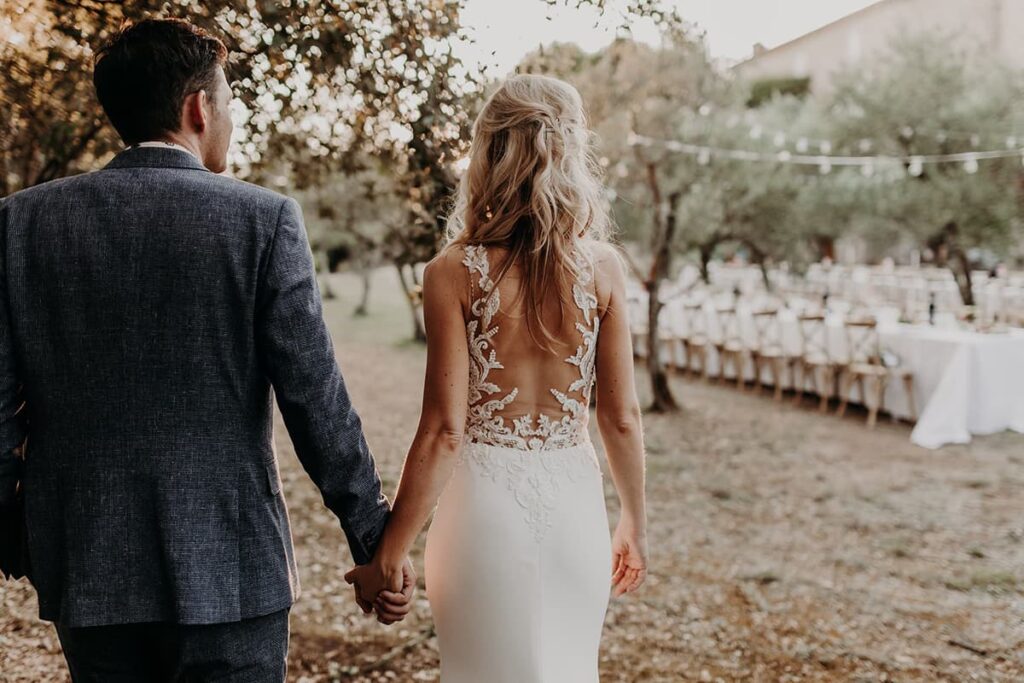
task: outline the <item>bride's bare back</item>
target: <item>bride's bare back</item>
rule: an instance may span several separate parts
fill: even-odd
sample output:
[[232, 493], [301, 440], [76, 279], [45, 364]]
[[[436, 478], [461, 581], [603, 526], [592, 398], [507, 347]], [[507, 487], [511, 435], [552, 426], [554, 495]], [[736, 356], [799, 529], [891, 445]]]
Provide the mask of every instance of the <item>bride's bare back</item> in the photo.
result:
[[550, 349], [539, 343], [529, 329], [520, 267], [514, 263], [500, 280], [494, 273], [507, 254], [502, 250], [469, 245], [462, 250], [462, 262], [469, 274], [468, 308], [466, 318], [470, 371], [467, 425], [467, 436], [474, 442], [527, 450], [538, 450], [574, 446], [585, 440], [589, 403], [595, 376], [595, 356], [601, 316], [590, 250], [579, 247], [575, 255], [578, 275], [572, 286], [572, 301], [561, 301], [559, 291], [548, 291], [540, 300], [540, 316], [546, 328], [553, 331]]
[[426, 324], [437, 335], [428, 344], [427, 396], [446, 397], [444, 403], [426, 401], [424, 406], [447, 414], [444, 422], [459, 427], [459, 439], [530, 450], [574, 445], [586, 436], [592, 389], [596, 386], [598, 413], [608, 424], [632, 418], [636, 410], [631, 345], [627, 318], [623, 269], [613, 248], [605, 244], [581, 242], [578, 251], [580, 275], [573, 287], [572, 300], [560, 301], [555, 290], [542, 299], [542, 318], [554, 337], [553, 352], [537, 342], [527, 326], [520, 271], [516, 264], [496, 283], [497, 271], [505, 255], [501, 249], [457, 246], [448, 248], [428, 269], [428, 284], [436, 287], [425, 308]]

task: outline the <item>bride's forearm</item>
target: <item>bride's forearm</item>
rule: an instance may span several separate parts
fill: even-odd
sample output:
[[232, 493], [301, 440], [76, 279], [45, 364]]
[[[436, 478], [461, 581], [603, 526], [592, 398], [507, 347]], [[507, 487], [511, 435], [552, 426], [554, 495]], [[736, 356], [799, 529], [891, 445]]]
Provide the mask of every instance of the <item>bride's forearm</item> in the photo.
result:
[[399, 567], [411, 549], [427, 521], [452, 473], [462, 442], [462, 433], [447, 430], [420, 430], [407, 456], [389, 519], [376, 553], [375, 561], [386, 567]]
[[646, 532], [645, 457], [639, 411], [620, 417], [611, 417], [599, 414], [599, 425], [607, 456], [610, 472], [622, 506], [622, 520], [639, 532]]

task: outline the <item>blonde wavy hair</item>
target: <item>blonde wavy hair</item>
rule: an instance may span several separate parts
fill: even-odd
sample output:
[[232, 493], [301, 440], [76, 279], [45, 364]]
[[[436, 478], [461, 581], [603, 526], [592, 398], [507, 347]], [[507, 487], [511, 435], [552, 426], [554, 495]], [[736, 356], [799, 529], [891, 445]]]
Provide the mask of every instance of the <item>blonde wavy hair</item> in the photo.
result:
[[611, 226], [598, 164], [594, 162], [591, 140], [580, 95], [572, 85], [554, 78], [527, 74], [511, 76], [490, 96], [474, 124], [468, 167], [464, 172], [452, 212], [447, 219], [448, 235], [451, 245], [501, 246], [508, 251], [497, 269], [496, 284], [517, 263], [524, 273], [521, 294], [525, 299], [525, 318], [531, 337], [543, 347], [553, 352], [556, 339], [541, 317], [544, 293], [557, 290], [561, 317], [572, 298], [572, 284], [578, 275], [577, 249], [581, 240], [606, 240]]

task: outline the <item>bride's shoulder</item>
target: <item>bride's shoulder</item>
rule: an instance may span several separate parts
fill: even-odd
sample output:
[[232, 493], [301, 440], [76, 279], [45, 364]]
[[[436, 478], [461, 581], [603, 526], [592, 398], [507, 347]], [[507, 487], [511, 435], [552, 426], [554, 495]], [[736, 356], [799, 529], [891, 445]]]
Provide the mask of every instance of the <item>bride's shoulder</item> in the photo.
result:
[[625, 267], [623, 254], [618, 246], [605, 242], [591, 241], [586, 244], [586, 252], [589, 256], [593, 268], [595, 289], [598, 300], [598, 309], [603, 315], [610, 303], [614, 292], [623, 288], [625, 283]]
[[467, 251], [466, 247], [460, 244], [452, 244], [444, 247], [427, 263], [427, 268], [439, 274], [451, 275], [457, 271], [464, 270], [466, 266], [464, 264], [467, 257]]
[[462, 288], [468, 278], [467, 265], [467, 248], [461, 245], [447, 245], [427, 263], [424, 273], [424, 287], [433, 286], [440, 284], [457, 288]]
[[594, 271], [598, 281], [617, 280], [624, 276], [624, 257], [620, 248], [612, 243], [592, 241], [585, 244], [585, 248], [593, 265]]

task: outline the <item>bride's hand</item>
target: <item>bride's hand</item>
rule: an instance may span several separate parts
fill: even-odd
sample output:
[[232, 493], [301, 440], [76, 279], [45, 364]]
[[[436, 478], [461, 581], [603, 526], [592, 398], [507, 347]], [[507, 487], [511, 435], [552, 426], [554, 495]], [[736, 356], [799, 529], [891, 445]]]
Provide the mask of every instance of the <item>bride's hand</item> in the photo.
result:
[[382, 591], [401, 592], [403, 585], [403, 569], [401, 565], [397, 567], [385, 567], [375, 559], [368, 564], [356, 566], [344, 575], [346, 582], [354, 585], [357, 601], [364, 613], [368, 614], [372, 611], [373, 605]]
[[620, 520], [612, 539], [612, 574], [613, 595], [617, 597], [629, 592], [635, 591], [645, 580], [647, 573], [647, 542], [645, 530], [637, 530], [635, 525], [626, 520]]

